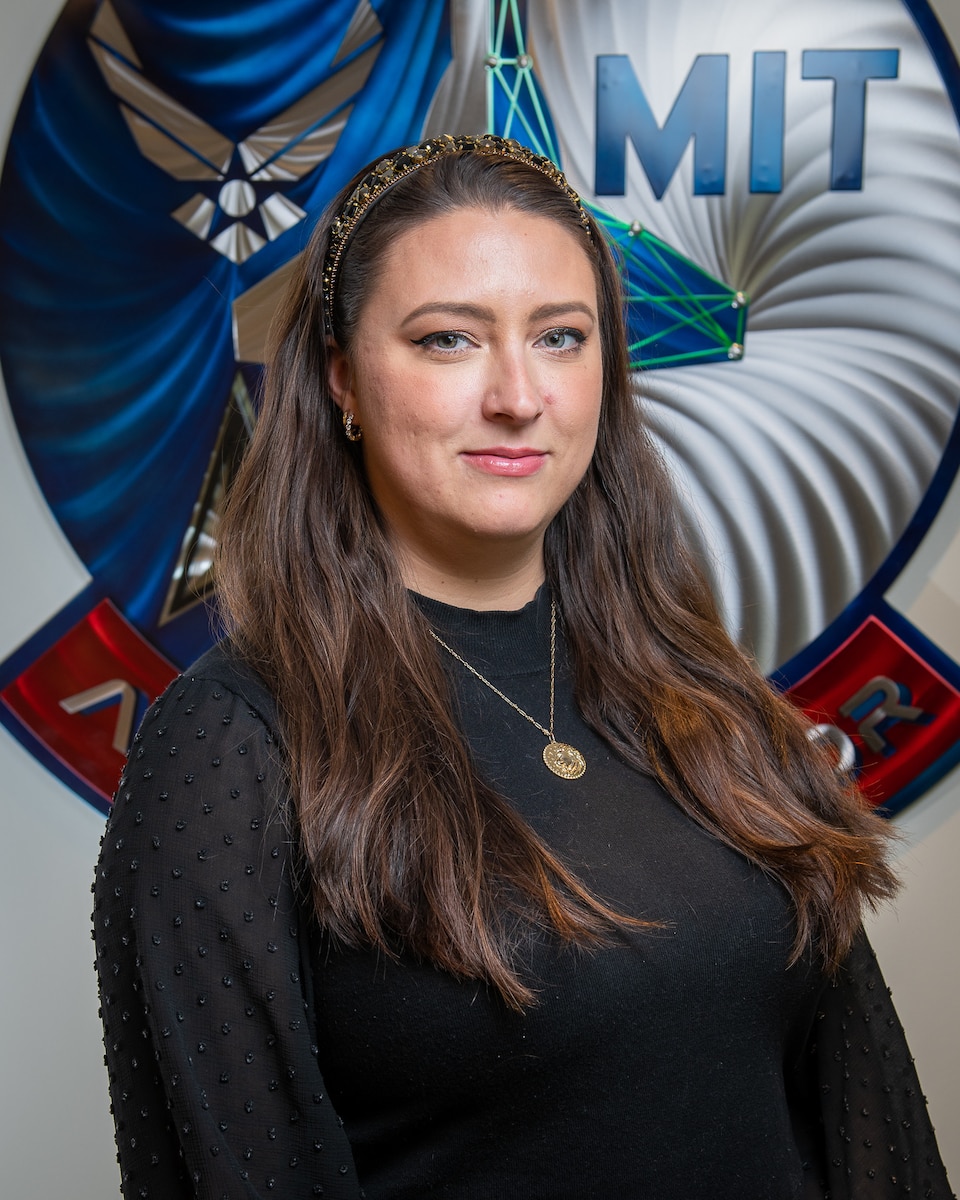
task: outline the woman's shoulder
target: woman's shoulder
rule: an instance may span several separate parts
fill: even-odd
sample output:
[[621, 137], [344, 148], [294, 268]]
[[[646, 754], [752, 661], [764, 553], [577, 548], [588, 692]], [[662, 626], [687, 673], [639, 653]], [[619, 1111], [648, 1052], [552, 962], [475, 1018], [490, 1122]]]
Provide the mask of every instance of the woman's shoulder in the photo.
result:
[[177, 823], [204, 813], [215, 803], [228, 806], [236, 813], [281, 808], [286, 779], [278, 735], [276, 704], [260, 677], [228, 641], [216, 644], [173, 681], [145, 713], [136, 734], [118, 788], [111, 823], [115, 825], [132, 806], [139, 812], [149, 810]]
[[228, 638], [217, 642], [172, 681], [157, 702], [176, 705], [190, 694], [192, 702], [196, 704], [204, 701], [216, 703], [223, 698], [223, 690], [248, 704], [251, 718], [260, 720], [273, 731], [277, 727], [277, 709], [275, 700], [255, 668]]

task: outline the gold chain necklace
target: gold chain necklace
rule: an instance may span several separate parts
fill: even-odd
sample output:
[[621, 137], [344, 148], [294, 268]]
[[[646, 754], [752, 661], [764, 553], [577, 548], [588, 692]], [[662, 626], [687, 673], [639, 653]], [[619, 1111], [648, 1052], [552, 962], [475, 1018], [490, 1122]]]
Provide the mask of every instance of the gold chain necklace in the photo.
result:
[[581, 777], [586, 769], [586, 762], [582, 753], [571, 745], [557, 741], [554, 735], [556, 634], [556, 601], [551, 599], [550, 677], [550, 722], [548, 728], [537, 721], [506, 695], [442, 639], [431, 629], [431, 634], [435, 641], [482, 683], [547, 737], [548, 743], [543, 752], [543, 761], [550, 771], [561, 778], [572, 780]]

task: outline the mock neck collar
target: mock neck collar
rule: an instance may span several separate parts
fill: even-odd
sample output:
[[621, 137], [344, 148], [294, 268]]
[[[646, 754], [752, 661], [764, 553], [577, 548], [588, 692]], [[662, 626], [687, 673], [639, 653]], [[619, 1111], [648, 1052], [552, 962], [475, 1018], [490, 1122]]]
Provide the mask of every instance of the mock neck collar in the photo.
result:
[[477, 669], [486, 674], [494, 674], [501, 677], [549, 668], [550, 654], [550, 620], [551, 594], [548, 584], [543, 584], [529, 603], [516, 610], [478, 610], [458, 608], [416, 593], [411, 594], [424, 616], [438, 635]]

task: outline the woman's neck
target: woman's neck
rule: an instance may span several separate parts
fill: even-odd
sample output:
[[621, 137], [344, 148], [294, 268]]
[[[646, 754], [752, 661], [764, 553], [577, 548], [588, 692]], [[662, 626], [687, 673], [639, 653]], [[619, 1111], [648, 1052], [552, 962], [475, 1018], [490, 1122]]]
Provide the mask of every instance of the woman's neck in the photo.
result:
[[503, 555], [505, 561], [483, 564], [486, 569], [469, 572], [425, 560], [406, 549], [400, 556], [400, 567], [405, 586], [419, 594], [455, 607], [477, 610], [510, 610], [522, 608], [534, 598], [545, 577], [542, 552], [525, 556], [520, 562]]

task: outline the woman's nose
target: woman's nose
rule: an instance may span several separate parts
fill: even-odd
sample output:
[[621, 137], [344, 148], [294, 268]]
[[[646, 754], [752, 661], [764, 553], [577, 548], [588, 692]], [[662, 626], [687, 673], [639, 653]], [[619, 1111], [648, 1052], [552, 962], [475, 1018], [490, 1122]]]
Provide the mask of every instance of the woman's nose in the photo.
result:
[[492, 363], [484, 398], [484, 414], [490, 419], [510, 420], [519, 424], [533, 420], [544, 410], [540, 383], [533, 366], [523, 351], [497, 353]]

